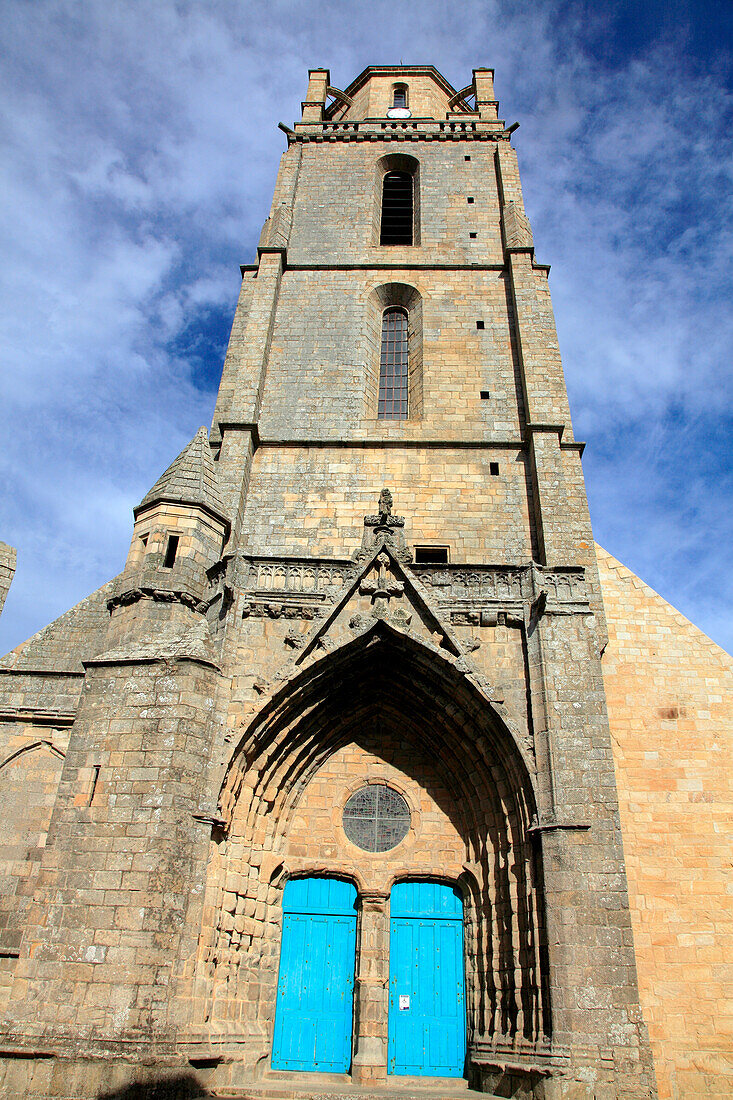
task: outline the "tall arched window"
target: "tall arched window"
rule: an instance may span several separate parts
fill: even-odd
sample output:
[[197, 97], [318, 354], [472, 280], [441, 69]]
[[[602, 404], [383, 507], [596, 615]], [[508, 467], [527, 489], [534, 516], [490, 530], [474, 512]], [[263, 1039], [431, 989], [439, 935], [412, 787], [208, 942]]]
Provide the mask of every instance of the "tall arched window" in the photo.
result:
[[403, 84], [395, 84], [393, 90], [393, 108], [405, 108], [408, 106], [407, 101], [407, 85]]
[[408, 316], [406, 310], [400, 307], [390, 307], [382, 314], [382, 328], [378, 404], [378, 419], [405, 419], [408, 415]]
[[365, 303], [364, 386], [364, 416], [367, 421], [400, 420], [419, 421], [423, 414], [423, 307], [422, 298], [417, 288], [405, 283], [389, 282], [373, 287]]
[[383, 177], [380, 245], [413, 245], [413, 175], [403, 171], [390, 171]]

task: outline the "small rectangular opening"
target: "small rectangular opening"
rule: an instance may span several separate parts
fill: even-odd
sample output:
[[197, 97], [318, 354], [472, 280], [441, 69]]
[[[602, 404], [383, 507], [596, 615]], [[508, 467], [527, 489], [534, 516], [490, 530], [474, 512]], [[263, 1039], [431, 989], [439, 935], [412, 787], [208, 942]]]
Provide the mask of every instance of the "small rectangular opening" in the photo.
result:
[[477, 233], [475, 232], [471, 232], [470, 231], [469, 236], [472, 239], [476, 239], [477, 237]]
[[479, 330], [484, 330], [485, 328], [485, 322], [482, 320], [477, 320], [476, 323], [476, 329]]
[[176, 558], [179, 541], [179, 536], [175, 535], [170, 535], [168, 538], [163, 566], [165, 568], [170, 568], [174, 565]]
[[480, 396], [481, 400], [489, 400], [490, 398], [490, 392], [487, 390], [481, 390], [480, 392]]
[[499, 463], [491, 461], [490, 464], [490, 474], [493, 476], [499, 476]]
[[87, 805], [92, 806], [98, 783], [101, 769], [99, 765], [94, 765], [92, 771], [92, 777], [90, 783]]
[[470, 196], [468, 197], [467, 198], [467, 203], [469, 204], [473, 204], [474, 202], [474, 197]]
[[471, 161], [471, 156], [469, 155], [465, 155], [463, 159], [467, 162]]
[[448, 564], [448, 547], [434, 546], [423, 546], [421, 547], [415, 546], [415, 564]]

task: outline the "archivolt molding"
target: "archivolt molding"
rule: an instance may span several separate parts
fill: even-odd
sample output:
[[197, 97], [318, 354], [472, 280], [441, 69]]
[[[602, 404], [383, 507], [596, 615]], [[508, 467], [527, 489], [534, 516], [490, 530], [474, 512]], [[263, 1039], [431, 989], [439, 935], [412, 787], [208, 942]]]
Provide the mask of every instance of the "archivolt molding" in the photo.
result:
[[463, 681], [467, 689], [476, 696], [476, 708], [487, 708], [487, 714], [492, 716], [521, 760], [526, 777], [532, 786], [536, 767], [530, 746], [524, 742], [493, 687], [477, 671], [465, 652], [451, 653], [435, 644], [421, 640], [384, 619], [373, 619], [354, 639], [332, 647], [318, 644], [323, 636], [326, 623], [318, 622], [309, 636], [310, 649], [298, 656], [307, 658], [300, 667], [295, 656], [285, 661], [272, 681], [256, 680], [255, 688], [260, 697], [247, 716], [236, 743], [231, 745], [235, 732], [228, 737], [230, 751], [222, 762], [223, 778], [220, 787], [218, 811], [226, 822], [225, 804], [228, 789], [234, 781], [233, 772], [237, 759], [266, 738], [268, 729], [277, 722], [279, 716], [290, 700], [301, 697], [310, 678], [326, 675], [342, 660], [349, 660], [350, 656], [391, 637], [396, 645], [425, 654], [424, 663], [436, 663], [435, 667], [458, 681]]
[[[333, 753], [370, 730], [409, 739], [434, 765], [448, 796], [451, 818], [464, 841], [466, 857], [462, 872], [467, 898], [467, 951], [472, 1035], [515, 1035], [533, 1041], [549, 1026], [543, 1000], [540, 952], [542, 933], [540, 874], [530, 830], [537, 809], [531, 773], [519, 745], [492, 704], [450, 656], [400, 632], [384, 621], [376, 621], [371, 629], [330, 654], [319, 657], [282, 683], [247, 727], [232, 754], [221, 789], [219, 809], [225, 830], [211, 861], [214, 874], [207, 911], [220, 914], [215, 928], [203, 929], [200, 974], [209, 971], [214, 993], [209, 1012], [231, 1014], [231, 1004], [257, 1002], [258, 1027], [266, 1028], [274, 1007], [282, 887], [289, 874], [320, 873], [353, 878], [352, 857], [345, 850], [330, 860], [288, 859], [286, 848], [294, 813], [312, 778]], [[412, 876], [407, 852], [397, 877]]]

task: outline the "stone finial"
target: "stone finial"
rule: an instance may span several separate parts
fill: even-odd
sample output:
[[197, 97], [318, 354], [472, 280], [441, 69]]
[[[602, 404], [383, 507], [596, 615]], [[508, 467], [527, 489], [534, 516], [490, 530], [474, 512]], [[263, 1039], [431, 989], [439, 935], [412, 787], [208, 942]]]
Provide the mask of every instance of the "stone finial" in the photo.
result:
[[362, 540], [362, 546], [357, 556], [370, 552], [379, 545], [386, 545], [399, 555], [400, 560], [409, 563], [411, 556], [405, 545], [404, 532], [405, 521], [404, 517], [392, 514], [393, 498], [389, 488], [383, 488], [379, 496], [378, 505], [378, 514], [364, 516], [364, 530]]

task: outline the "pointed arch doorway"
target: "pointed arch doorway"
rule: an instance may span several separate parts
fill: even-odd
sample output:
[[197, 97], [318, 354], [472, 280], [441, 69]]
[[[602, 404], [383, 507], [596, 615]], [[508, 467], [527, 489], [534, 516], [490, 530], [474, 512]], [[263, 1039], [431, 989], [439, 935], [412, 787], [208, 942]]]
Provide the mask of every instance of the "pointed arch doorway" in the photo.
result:
[[283, 896], [283, 924], [272, 1058], [272, 1069], [312, 1072], [347, 1072], [351, 1064], [356, 933], [356, 889], [350, 882], [328, 877], [306, 877], [287, 881]]
[[463, 1077], [466, 1051], [466, 1024], [463, 934], [463, 902], [460, 892], [453, 886], [434, 882], [415, 881], [398, 883], [393, 887], [390, 900], [390, 967], [389, 990], [388, 1073], [394, 1075]]

